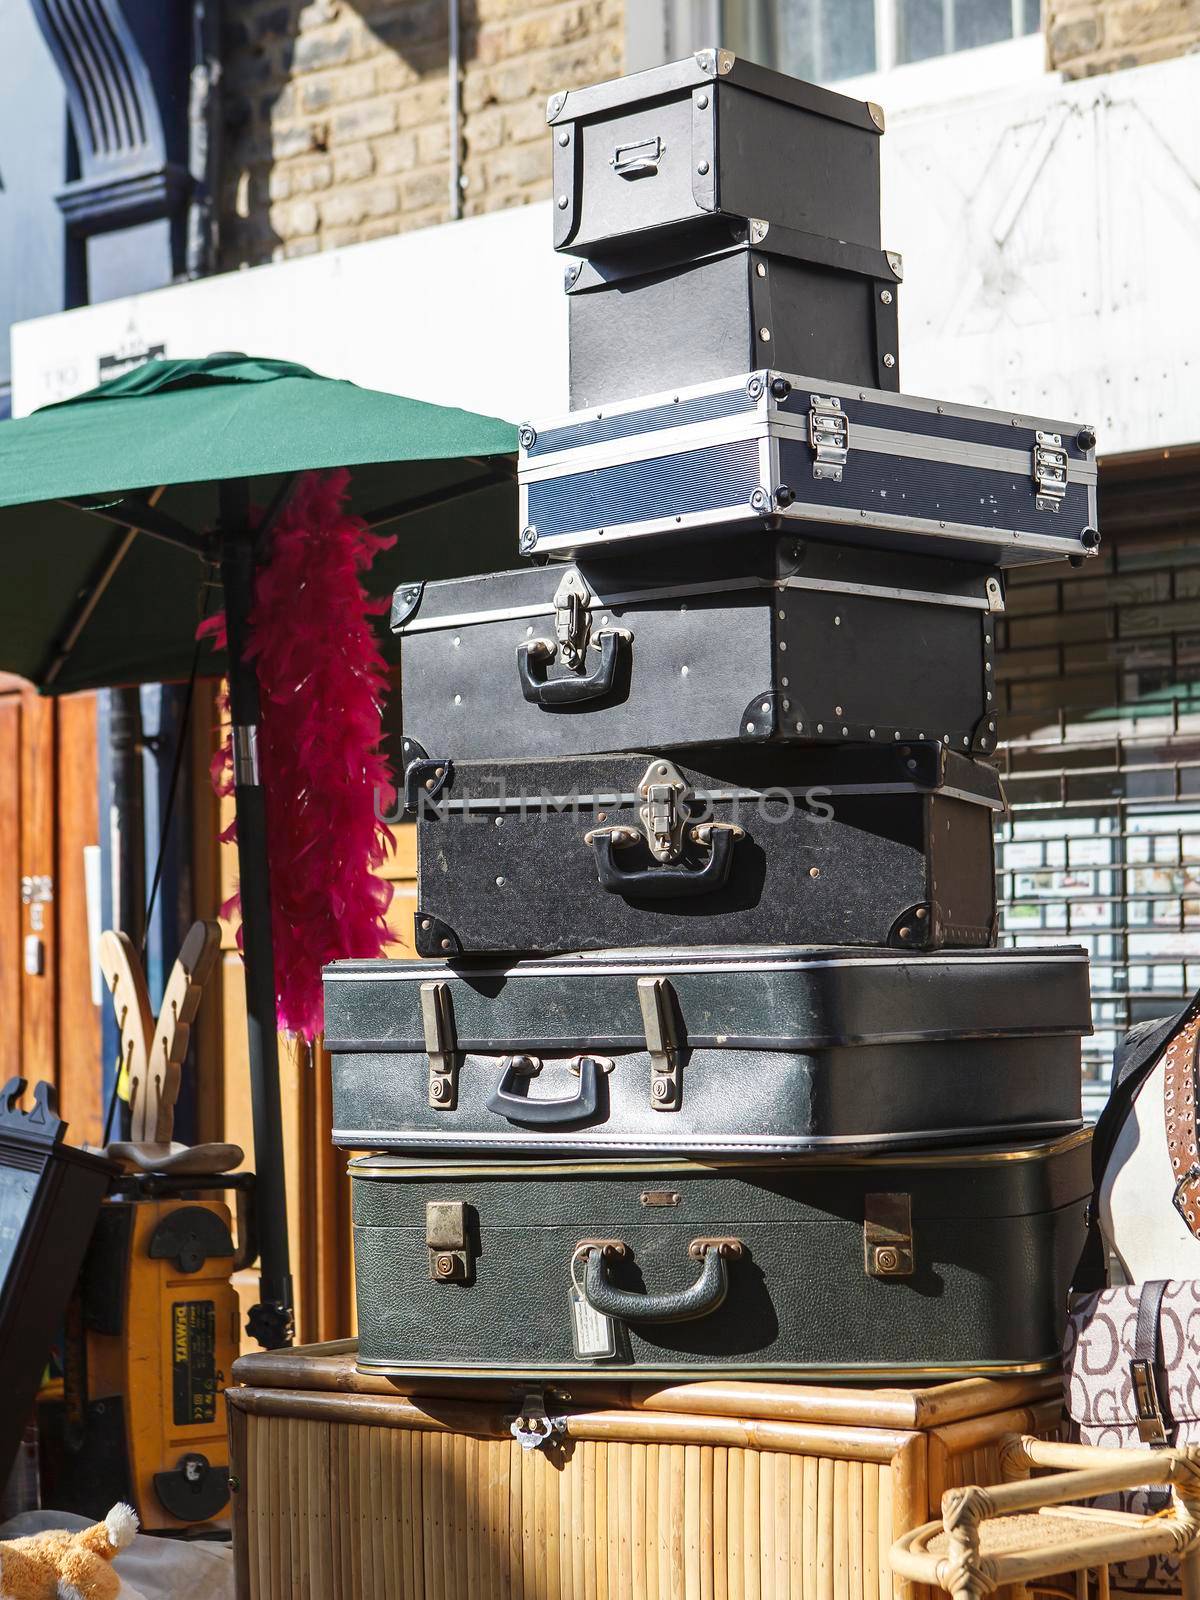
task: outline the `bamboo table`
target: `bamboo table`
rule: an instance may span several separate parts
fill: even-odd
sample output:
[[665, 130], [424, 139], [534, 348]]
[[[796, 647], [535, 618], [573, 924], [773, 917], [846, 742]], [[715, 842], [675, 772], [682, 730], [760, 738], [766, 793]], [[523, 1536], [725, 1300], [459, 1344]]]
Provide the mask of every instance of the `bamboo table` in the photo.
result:
[[[1000, 1476], [1000, 1442], [1013, 1433], [1052, 1433], [1062, 1410], [1057, 1375], [875, 1389], [722, 1381], [661, 1385], [589, 1381], [567, 1389], [429, 1380], [435, 1393], [413, 1394], [411, 1384], [356, 1372], [352, 1344], [253, 1354], [237, 1362], [228, 1391], [238, 1600], [560, 1600], [887, 1600], [917, 1591], [893, 1574], [890, 1552], [895, 1538], [927, 1520], [948, 1488]], [[534, 1433], [543, 1417], [557, 1425], [539, 1448], [524, 1448], [512, 1431]]]

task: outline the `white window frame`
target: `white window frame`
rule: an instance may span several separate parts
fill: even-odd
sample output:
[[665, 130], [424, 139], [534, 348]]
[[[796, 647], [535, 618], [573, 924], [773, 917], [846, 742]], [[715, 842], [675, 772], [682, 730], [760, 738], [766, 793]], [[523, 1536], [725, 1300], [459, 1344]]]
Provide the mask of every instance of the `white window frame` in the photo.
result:
[[[902, 80], [909, 77], [928, 99], [958, 98], [963, 91], [963, 72], [966, 67], [969, 92], [1027, 82], [1046, 73], [1043, 33], [1017, 33], [1023, 21], [1024, 0], [1010, 0], [1014, 36], [990, 45], [946, 52], [913, 63], [898, 63], [898, 0], [875, 0], [877, 69], [858, 78], [833, 81], [833, 87], [857, 93], [860, 85], [873, 86], [886, 73], [889, 83], [903, 90]], [[684, 56], [696, 49], [721, 42], [720, 0], [626, 0], [626, 71], [636, 71]], [[953, 0], [942, 0], [947, 36], [953, 41]]]

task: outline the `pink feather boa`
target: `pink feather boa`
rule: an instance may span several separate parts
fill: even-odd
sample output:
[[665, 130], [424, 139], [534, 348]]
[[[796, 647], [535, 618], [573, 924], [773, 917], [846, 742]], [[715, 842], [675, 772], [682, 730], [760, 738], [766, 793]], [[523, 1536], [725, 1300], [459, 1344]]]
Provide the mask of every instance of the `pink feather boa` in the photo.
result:
[[[245, 658], [256, 663], [262, 702], [258, 750], [266, 800], [278, 1027], [310, 1041], [323, 1027], [321, 971], [333, 959], [378, 957], [391, 939], [385, 920], [393, 887], [377, 874], [393, 842], [378, 812], [390, 812], [395, 792], [380, 748], [382, 702], [388, 674], [368, 618], [387, 609], [387, 600], [369, 600], [362, 581], [376, 554], [396, 541], [374, 533], [344, 509], [350, 474], [340, 468], [327, 474], [305, 473], [275, 529], [268, 562], [257, 573]], [[229, 729], [212, 767], [213, 785], [222, 796], [233, 792]], [[202, 623], [201, 633], [226, 646], [224, 614]], [[237, 895], [221, 911], [228, 916], [238, 904]], [[232, 825], [221, 839], [236, 835]]]

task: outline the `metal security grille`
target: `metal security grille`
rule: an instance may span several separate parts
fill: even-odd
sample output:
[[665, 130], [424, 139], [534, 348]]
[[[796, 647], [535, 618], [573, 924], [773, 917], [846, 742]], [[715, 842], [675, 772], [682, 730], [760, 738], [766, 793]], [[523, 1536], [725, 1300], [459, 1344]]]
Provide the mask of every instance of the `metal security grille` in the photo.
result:
[[996, 835], [1001, 942], [1012, 946], [1071, 940], [1090, 952], [1095, 1034], [1085, 1045], [1085, 1104], [1093, 1115], [1104, 1101], [1115, 1040], [1133, 1023], [1170, 1012], [1200, 986], [1200, 537], [1181, 532], [1112, 543], [1084, 571], [1024, 569], [1009, 578], [1006, 615], [998, 631], [997, 679], [1006, 740], [1000, 755], [1010, 808]]

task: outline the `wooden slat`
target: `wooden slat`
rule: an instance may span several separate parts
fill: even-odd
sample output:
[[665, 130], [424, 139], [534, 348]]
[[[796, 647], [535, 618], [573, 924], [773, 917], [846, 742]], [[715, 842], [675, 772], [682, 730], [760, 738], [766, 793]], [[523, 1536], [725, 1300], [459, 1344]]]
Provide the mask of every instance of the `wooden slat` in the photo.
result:
[[0, 1083], [20, 1074], [22, 1059], [22, 943], [23, 911], [20, 895], [21, 859], [21, 749], [22, 697], [8, 693], [0, 699], [0, 886], [0, 1012], [5, 1020], [0, 1033]]
[[[31, 694], [24, 697], [22, 716], [20, 873], [53, 877], [56, 871], [56, 708], [54, 702]], [[58, 902], [42, 907], [43, 927], [39, 934], [45, 951], [44, 973], [29, 975], [21, 965], [23, 1074], [33, 1083], [39, 1080], [56, 1082], [58, 1061], [57, 986]], [[22, 919], [23, 933], [32, 931], [31, 907]]]
[[55, 880], [58, 1025], [58, 1078], [60, 1111], [69, 1124], [71, 1143], [103, 1143], [100, 1010], [92, 999], [84, 861], [84, 847], [99, 843], [99, 817], [97, 781], [96, 700], [94, 693], [65, 697], [57, 702], [56, 816], [57, 824]]

